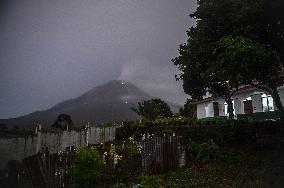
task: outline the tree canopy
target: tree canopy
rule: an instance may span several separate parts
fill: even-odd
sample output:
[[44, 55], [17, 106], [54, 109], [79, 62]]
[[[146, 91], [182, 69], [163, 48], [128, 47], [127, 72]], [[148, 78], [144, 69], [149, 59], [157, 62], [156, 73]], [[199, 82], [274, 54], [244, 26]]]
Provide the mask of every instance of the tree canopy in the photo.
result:
[[72, 129], [73, 123], [72, 119], [71, 119], [70, 115], [66, 114], [60, 114], [57, 118], [53, 125], [51, 126], [54, 128], [60, 129], [63, 130], [68, 130]]
[[155, 119], [159, 117], [171, 117], [173, 114], [168, 104], [162, 100], [160, 99], [153, 99], [145, 101], [141, 102], [138, 102], [138, 106], [136, 110], [136, 108], [132, 108], [132, 110], [138, 114], [140, 116], [146, 119], [154, 120]]
[[[284, 1], [280, 0], [271, 1], [269, 0], [199, 0], [197, 10], [189, 16], [196, 20], [196, 26], [190, 28], [187, 32], [188, 38], [187, 43], [180, 46], [179, 52], [179, 56], [172, 60], [182, 73], [176, 77], [183, 81], [183, 87], [185, 92], [191, 96], [193, 100], [200, 100], [209, 93], [211, 95], [224, 98], [228, 104], [228, 110], [231, 118], [233, 116], [232, 95], [239, 85], [248, 84], [261, 87], [265, 86], [275, 99], [279, 98], [277, 91], [277, 86], [282, 85], [284, 82], [273, 82], [280, 77], [280, 64], [284, 65], [283, 56], [284, 50], [284, 14], [281, 13], [284, 8]], [[281, 103], [277, 103], [277, 108], [281, 110]], [[274, 83], [274, 85], [268, 84], [269, 83]], [[242, 66], [239, 66], [241, 61]]]
[[280, 62], [279, 57], [276, 51], [270, 47], [264, 45], [260, 43], [241, 37], [234, 37], [228, 36], [223, 38], [219, 41], [217, 49], [215, 53], [216, 58], [215, 61], [215, 65], [211, 71], [214, 78], [214, 74], [224, 78], [232, 85], [236, 86], [241, 83], [245, 85], [250, 85], [265, 91], [270, 94], [271, 94], [279, 111], [284, 113], [284, 110], [278, 94], [277, 87], [283, 85], [283, 81], [282, 70]]

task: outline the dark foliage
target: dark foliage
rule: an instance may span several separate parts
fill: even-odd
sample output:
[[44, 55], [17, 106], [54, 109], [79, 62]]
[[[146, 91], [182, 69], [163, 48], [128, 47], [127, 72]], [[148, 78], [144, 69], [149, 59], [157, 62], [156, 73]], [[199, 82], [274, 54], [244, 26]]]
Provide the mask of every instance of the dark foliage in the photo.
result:
[[197, 117], [197, 105], [192, 102], [195, 102], [191, 99], [187, 99], [186, 103], [185, 103], [183, 108], [180, 108], [179, 113], [182, 116], [187, 117], [192, 119], [196, 119]]
[[160, 99], [153, 99], [145, 101], [141, 102], [138, 102], [138, 108], [132, 108], [132, 110], [138, 114], [140, 116], [146, 119], [152, 120], [156, 119], [160, 117], [171, 117], [173, 114], [168, 104], [162, 100]]
[[[181, 73], [177, 78], [182, 80], [184, 91], [191, 96], [193, 100], [199, 100], [208, 93], [225, 99], [228, 105], [229, 118], [233, 118], [232, 101], [233, 90], [237, 89], [239, 84], [243, 84], [238, 77], [232, 82], [227, 82], [230, 80], [219, 73], [224, 73], [229, 76], [233, 71], [239, 71], [233, 67], [229, 67], [228, 71], [221, 69], [215, 67], [216, 63], [215, 55], [218, 44], [223, 37], [232, 36], [233, 38], [240, 37], [250, 40], [258, 44], [262, 44], [266, 48], [271, 48], [279, 58], [278, 64], [284, 65], [284, 17], [282, 11], [284, 8], [284, 2], [281, 0], [270, 1], [272, 0], [199, 0], [197, 10], [190, 16], [197, 21], [196, 27], [191, 27], [188, 31], [188, 42], [180, 46], [179, 52], [179, 56], [172, 60], [175, 65], [180, 69]], [[269, 85], [270, 92], [277, 104], [278, 109], [283, 109], [283, 107], [279, 102], [276, 89], [277, 87], [276, 81]], [[279, 72], [268, 71], [266, 74], [270, 79], [276, 76]], [[262, 65], [259, 61], [254, 61], [254, 66]], [[259, 79], [257, 85], [264, 85]], [[253, 75], [264, 75], [259, 72]], [[211, 70], [217, 70], [222, 70], [217, 72]], [[251, 80], [256, 78], [248, 77]], [[225, 57], [231, 58], [230, 55]], [[258, 70], [254, 68], [254, 72]]]
[[60, 114], [57, 118], [56, 120], [52, 126], [52, 128], [54, 128], [64, 130], [71, 130], [73, 125], [73, 122], [71, 118], [68, 114]]

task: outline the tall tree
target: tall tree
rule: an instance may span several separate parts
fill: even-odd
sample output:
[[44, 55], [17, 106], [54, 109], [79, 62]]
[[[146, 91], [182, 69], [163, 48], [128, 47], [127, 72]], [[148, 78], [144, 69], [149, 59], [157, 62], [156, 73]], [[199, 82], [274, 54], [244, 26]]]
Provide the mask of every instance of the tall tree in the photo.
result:
[[181, 45], [179, 51], [180, 55], [176, 58], [172, 60], [176, 66], [180, 69], [181, 73], [177, 78], [183, 80], [183, 86], [186, 93], [192, 96], [193, 100], [198, 100], [208, 93], [225, 99], [228, 104], [229, 113], [231, 118], [233, 117], [232, 95], [240, 83], [237, 82], [231, 83], [224, 77], [218, 75], [212, 76], [212, 70], [216, 64], [215, 59], [216, 49], [220, 41], [223, 37], [230, 36], [235, 37], [239, 36], [246, 38], [270, 48], [276, 52], [280, 63], [284, 66], [284, 14], [281, 13], [284, 8], [284, 0], [278, 0], [273, 1], [267, 0], [198, 0], [198, 8], [190, 17], [196, 20], [196, 27], [191, 27], [188, 31], [188, 40], [186, 44]]
[[146, 119], [153, 120], [160, 117], [171, 117], [173, 114], [168, 104], [162, 100], [160, 99], [152, 99], [150, 100], [145, 101], [141, 102], [138, 102], [138, 108], [132, 108], [132, 110], [138, 114], [140, 116]]
[[271, 48], [264, 45], [242, 37], [236, 37], [229, 36], [222, 38], [219, 42], [215, 52], [215, 66], [212, 66], [210, 70], [212, 72], [211, 77], [222, 77], [227, 80], [230, 85], [237, 85], [241, 83], [245, 85], [250, 85], [265, 91], [272, 96], [277, 107], [280, 112], [284, 115], [284, 109], [282, 104], [280, 98], [277, 88], [278, 87], [283, 85], [282, 69], [281, 66], [280, 59], [276, 51]]

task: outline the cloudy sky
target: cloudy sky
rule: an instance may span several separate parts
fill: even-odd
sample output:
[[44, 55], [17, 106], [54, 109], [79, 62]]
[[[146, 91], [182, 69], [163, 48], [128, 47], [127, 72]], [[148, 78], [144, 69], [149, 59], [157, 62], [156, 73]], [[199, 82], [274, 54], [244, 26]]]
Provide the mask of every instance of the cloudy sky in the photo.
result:
[[181, 87], [180, 83], [176, 82], [174, 76], [177, 72], [176, 67], [172, 65], [171, 61], [177, 54], [178, 46], [186, 41], [186, 30], [195, 23], [187, 16], [196, 9], [196, 0], [0, 0], [0, 118], [8, 118], [23, 115], [38, 110], [43, 110], [51, 107], [57, 103], [67, 99], [76, 97], [98, 85], [114, 79], [121, 79], [130, 81], [151, 95], [159, 97], [173, 102], [182, 104], [187, 99]]

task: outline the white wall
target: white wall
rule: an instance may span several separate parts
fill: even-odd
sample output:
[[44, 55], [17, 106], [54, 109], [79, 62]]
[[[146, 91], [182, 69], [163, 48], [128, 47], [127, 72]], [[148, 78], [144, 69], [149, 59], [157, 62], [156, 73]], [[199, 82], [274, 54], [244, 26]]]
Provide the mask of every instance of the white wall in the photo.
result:
[[4, 168], [9, 160], [15, 160], [20, 161], [26, 157], [33, 155], [37, 153], [44, 147], [48, 147], [49, 153], [55, 153], [59, 151], [65, 151], [66, 147], [74, 146], [75, 148], [87, 146], [89, 144], [95, 144], [108, 141], [111, 141], [115, 139], [116, 131], [115, 127], [103, 128], [90, 127], [88, 130], [78, 131], [49, 132], [43, 132], [39, 131], [36, 135], [32, 135], [26, 138], [22, 137], [4, 138], [0, 138], [0, 148], [1, 152], [0, 159], [0, 169]]
[[197, 118], [199, 119], [207, 117], [206, 116], [205, 106], [206, 108], [207, 106], [210, 102], [205, 102], [203, 103], [197, 104]]
[[232, 99], [233, 97], [234, 102], [237, 101], [239, 101], [235, 103], [235, 108], [236, 114], [244, 114], [244, 105], [243, 101], [247, 99], [246, 98], [250, 97], [251, 95], [254, 91], [247, 91], [245, 92], [234, 95], [233, 95]]
[[[199, 119], [207, 117], [214, 117], [213, 102], [218, 102], [219, 104], [219, 113], [221, 116], [224, 112], [224, 99], [217, 99], [213, 101], [204, 102], [199, 104], [197, 104], [197, 118]], [[209, 116], [206, 116], [206, 110], [204, 109], [208, 108], [208, 112], [209, 111], [207, 115]]]
[[262, 112], [263, 112], [263, 110], [262, 99], [261, 94], [255, 94], [251, 96], [252, 99], [253, 113]]
[[[233, 95], [232, 98], [234, 102], [235, 112], [237, 114], [244, 114], [244, 104], [243, 102], [246, 98], [251, 97], [252, 97], [253, 103], [253, 112], [262, 112], [262, 102], [261, 95], [251, 95], [255, 92], [261, 92], [261, 91], [254, 89]], [[218, 102], [219, 104], [219, 115], [222, 116], [224, 115], [224, 108], [221, 106], [225, 103], [224, 99], [216, 99], [218, 100], [214, 100], [201, 103], [197, 104], [197, 118], [199, 119], [208, 117], [206, 115], [205, 107], [211, 107], [211, 104], [214, 102]], [[284, 104], [284, 87], [281, 87], [283, 88], [279, 90], [279, 92], [283, 106]], [[209, 113], [210, 116], [209, 117], [213, 117], [213, 113]], [[212, 110], [209, 112], [213, 112], [213, 108]]]
[[278, 90], [281, 100], [283, 106], [284, 104], [284, 86], [280, 87], [279, 92]]

